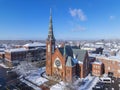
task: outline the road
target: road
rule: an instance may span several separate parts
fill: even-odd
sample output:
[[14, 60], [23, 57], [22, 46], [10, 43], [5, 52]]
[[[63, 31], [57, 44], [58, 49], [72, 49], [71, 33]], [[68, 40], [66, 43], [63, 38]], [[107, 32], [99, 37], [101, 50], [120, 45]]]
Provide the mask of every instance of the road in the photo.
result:
[[5, 86], [6, 84], [7, 79], [5, 78], [7, 77], [6, 73], [6, 69], [2, 68], [1, 66], [0, 68], [0, 84], [1, 86]]
[[1, 87], [0, 90], [2, 88], [3, 89], [6, 85], [8, 80], [9, 82], [10, 78], [8, 78], [8, 75], [6, 73], [6, 71], [9, 69], [6, 69], [0, 66], [0, 83]]

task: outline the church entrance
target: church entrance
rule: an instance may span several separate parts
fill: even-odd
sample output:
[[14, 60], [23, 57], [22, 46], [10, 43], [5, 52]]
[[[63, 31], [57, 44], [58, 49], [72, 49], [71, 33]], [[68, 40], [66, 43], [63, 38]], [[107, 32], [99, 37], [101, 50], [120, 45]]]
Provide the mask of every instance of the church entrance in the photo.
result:
[[59, 69], [57, 67], [54, 72], [53, 70], [53, 79], [56, 81], [61, 81], [61, 73]]

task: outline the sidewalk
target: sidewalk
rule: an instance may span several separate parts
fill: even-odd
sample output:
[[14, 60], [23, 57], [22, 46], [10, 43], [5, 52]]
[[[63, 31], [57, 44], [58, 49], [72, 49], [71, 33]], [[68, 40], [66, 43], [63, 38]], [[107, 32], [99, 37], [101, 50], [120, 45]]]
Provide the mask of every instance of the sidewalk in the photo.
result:
[[22, 78], [21, 80], [20, 78], [20, 81], [25, 83], [29, 86], [36, 90], [42, 90], [39, 86], [30, 81], [25, 79], [26, 78]]
[[94, 86], [97, 82], [98, 81], [98, 77], [92, 76], [88, 76], [85, 78], [89, 80], [88, 81], [87, 80], [85, 84], [80, 86], [78, 89], [79, 90], [92, 90], [92, 86], [93, 88]]

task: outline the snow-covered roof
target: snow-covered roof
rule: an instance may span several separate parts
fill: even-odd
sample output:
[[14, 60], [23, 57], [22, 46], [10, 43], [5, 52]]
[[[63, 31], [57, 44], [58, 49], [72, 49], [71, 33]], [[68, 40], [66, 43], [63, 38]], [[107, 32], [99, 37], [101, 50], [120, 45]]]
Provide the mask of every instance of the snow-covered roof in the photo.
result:
[[0, 48], [0, 51], [4, 51], [6, 49], [4, 48]]
[[101, 56], [101, 54], [89, 53], [89, 57], [94, 57]]
[[101, 65], [103, 63], [99, 61], [100, 62], [96, 61], [91, 64], [97, 64]]
[[119, 55], [115, 56], [109, 56], [107, 57], [103, 55], [95, 57], [98, 58], [99, 58], [107, 60], [111, 60], [120, 62], [120, 56]]
[[0, 54], [5, 54], [5, 52], [0, 52]]
[[23, 45], [26, 47], [35, 47], [46, 46], [46, 44], [45, 43], [33, 42], [35, 43], [30, 43]]
[[16, 48], [12, 49], [8, 49], [4, 51], [6, 52], [16, 52], [27, 51], [27, 49], [25, 48]]
[[79, 61], [78, 60], [78, 64], [83, 64], [83, 62]]
[[102, 42], [96, 42], [96, 44], [103, 45], [105, 44]]

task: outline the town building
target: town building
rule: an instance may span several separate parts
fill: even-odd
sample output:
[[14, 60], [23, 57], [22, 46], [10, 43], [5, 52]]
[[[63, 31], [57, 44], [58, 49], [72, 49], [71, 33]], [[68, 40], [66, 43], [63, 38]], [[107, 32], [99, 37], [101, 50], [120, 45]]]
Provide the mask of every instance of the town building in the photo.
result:
[[117, 78], [120, 78], [120, 57], [118, 56], [100, 56], [96, 57], [98, 59], [102, 62], [104, 66], [103, 67], [104, 73], [109, 74], [107, 75], [111, 75]]
[[[97, 59], [93, 62], [92, 63], [92, 74], [96, 76], [102, 76], [103, 74], [107, 74], [108, 76], [112, 76], [118, 78], [120, 78], [120, 56], [118, 55], [114, 55], [114, 56], [109, 54], [109, 55], [104, 54], [106, 55], [101, 54], [103, 55], [99, 54], [89, 54], [89, 58], [90, 57]], [[102, 72], [102, 74], [97, 75], [97, 72], [99, 72], [99, 73]], [[103, 67], [98, 69], [97, 68], [97, 67], [97, 66], [100, 67], [102, 66]], [[99, 64], [98, 62], [96, 63], [97, 60], [99, 60]], [[98, 70], [96, 72], [96, 68]]]
[[50, 19], [49, 28], [48, 37], [46, 41], [46, 75], [51, 79], [57, 80], [58, 81], [62, 81], [60, 80], [64, 81], [71, 82], [75, 80], [77, 76], [78, 77], [83, 78], [87, 76], [89, 72], [89, 63], [88, 52], [86, 50], [82, 50], [78, 48], [79, 49], [75, 49], [68, 45], [62, 45], [62, 47], [58, 47], [56, 48], [55, 44], [56, 40], [54, 36], [53, 29], [52, 20], [52, 16], [50, 12]]
[[4, 63], [9, 66], [12, 66], [17, 64], [21, 61], [27, 60], [28, 61], [34, 61], [45, 60], [46, 56], [46, 45], [45, 44], [37, 43], [30, 43], [28, 44], [22, 46], [24, 47], [10, 49], [6, 49], [4, 53]]
[[96, 61], [92, 63], [92, 75], [97, 76], [101, 76], [103, 73], [103, 65], [101, 61], [97, 60]]

